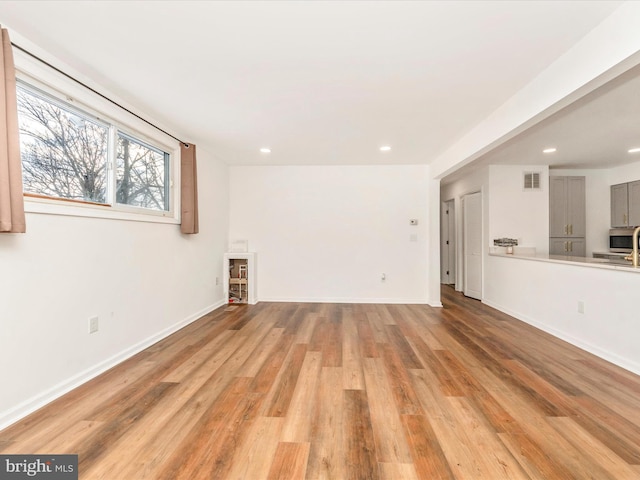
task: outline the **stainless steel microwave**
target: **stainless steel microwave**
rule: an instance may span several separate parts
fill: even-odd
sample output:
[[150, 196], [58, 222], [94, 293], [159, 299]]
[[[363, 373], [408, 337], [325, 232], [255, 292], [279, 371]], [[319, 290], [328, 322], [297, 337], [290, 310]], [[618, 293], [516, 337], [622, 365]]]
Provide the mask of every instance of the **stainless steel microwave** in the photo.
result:
[[[617, 228], [615, 229], [610, 229], [609, 234], [609, 248], [610, 252], [621, 253], [631, 253], [633, 249], [633, 243], [632, 239], [634, 228]], [[639, 239], [639, 246], [640, 244], [640, 237]]]

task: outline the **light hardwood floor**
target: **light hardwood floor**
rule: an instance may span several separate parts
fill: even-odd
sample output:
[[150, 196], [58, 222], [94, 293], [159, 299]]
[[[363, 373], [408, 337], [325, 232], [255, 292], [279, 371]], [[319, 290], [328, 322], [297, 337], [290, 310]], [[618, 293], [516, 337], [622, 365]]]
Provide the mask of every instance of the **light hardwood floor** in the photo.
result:
[[441, 479], [577, 479], [616, 480], [640, 478], [640, 378], [445, 287], [443, 291], [443, 309], [414, 305], [372, 305], [272, 303], [220, 308], [0, 433], [0, 453], [79, 453], [80, 479], [136, 480], [149, 479]]

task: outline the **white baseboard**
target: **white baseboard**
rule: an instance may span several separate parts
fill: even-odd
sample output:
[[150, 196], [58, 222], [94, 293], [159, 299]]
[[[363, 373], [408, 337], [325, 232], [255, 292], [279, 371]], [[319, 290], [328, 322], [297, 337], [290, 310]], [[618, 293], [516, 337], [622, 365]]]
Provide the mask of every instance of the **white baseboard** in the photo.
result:
[[554, 336], [618, 366], [635, 374], [640, 375], [640, 365], [616, 354], [605, 350], [584, 341], [532, 318], [512, 310], [490, 301], [483, 300], [482, 303], [498, 310]]
[[303, 303], [320, 303], [363, 304], [429, 304], [425, 299], [419, 299], [375, 298], [343, 298], [341, 297], [331, 298], [321, 297], [323, 298], [305, 297], [300, 298], [286, 297], [276, 297], [266, 298], [260, 297], [260, 302]]
[[8, 410], [0, 413], [0, 430], [5, 428], [65, 394], [136, 354], [170, 335], [226, 303], [222, 300], [193, 314], [179, 322], [167, 328], [103, 361], [44, 391]]

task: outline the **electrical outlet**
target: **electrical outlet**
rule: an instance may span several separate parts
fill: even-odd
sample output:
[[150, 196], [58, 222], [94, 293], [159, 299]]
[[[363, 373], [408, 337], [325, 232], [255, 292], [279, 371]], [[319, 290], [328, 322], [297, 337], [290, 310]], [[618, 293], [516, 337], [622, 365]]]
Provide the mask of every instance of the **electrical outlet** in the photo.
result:
[[98, 316], [94, 316], [94, 317], [89, 318], [89, 332], [90, 334], [98, 332], [99, 328], [99, 321]]

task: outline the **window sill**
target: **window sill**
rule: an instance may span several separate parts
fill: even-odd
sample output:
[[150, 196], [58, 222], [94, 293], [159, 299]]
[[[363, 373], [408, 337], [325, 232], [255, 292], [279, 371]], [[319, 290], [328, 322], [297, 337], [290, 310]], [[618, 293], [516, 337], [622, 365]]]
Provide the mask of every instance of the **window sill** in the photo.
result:
[[176, 224], [181, 223], [169, 212], [163, 213], [159, 212], [141, 213], [135, 209], [128, 211], [125, 206], [116, 208], [109, 206], [67, 202], [60, 200], [43, 198], [39, 198], [24, 196], [25, 212], [37, 214], [60, 215], [78, 217], [101, 218], [116, 220], [132, 221], [153, 223]]

